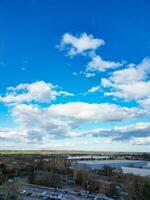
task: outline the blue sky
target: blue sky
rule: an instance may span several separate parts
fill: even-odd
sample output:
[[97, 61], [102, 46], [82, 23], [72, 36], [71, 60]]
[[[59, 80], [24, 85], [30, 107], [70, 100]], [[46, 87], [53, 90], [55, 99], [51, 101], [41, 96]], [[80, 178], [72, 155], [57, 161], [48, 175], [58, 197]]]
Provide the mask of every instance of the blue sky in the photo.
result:
[[149, 151], [150, 139], [150, 82], [149, 78], [150, 72], [150, 12], [149, 14], [150, 2], [147, 0], [128, 0], [124, 1], [116, 0], [90, 0], [84, 1], [64, 0], [60, 1], [56, 0], [15, 0], [13, 1], [8, 0], [4, 1], [0, 1], [0, 23], [1, 27], [0, 34], [0, 143], [1, 149], [74, 149], [116, 151]]

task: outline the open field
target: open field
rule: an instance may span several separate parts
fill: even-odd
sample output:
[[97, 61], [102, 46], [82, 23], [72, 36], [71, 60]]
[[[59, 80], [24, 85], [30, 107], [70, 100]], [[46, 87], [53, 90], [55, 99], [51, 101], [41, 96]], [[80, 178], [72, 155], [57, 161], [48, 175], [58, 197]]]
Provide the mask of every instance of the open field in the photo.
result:
[[[140, 152], [116, 152], [114, 151], [115, 152], [105, 151], [87, 151], [71, 150], [0, 150], [0, 155], [13, 154], [44, 154], [42, 155], [47, 154], [82, 154], [87, 155], [89, 154], [98, 155], [96, 154], [109, 155], [107, 154], [111, 155], [118, 154], [116, 155], [121, 154], [119, 155], [139, 154]], [[148, 153], [146, 152], [142, 152], [140, 153]]]

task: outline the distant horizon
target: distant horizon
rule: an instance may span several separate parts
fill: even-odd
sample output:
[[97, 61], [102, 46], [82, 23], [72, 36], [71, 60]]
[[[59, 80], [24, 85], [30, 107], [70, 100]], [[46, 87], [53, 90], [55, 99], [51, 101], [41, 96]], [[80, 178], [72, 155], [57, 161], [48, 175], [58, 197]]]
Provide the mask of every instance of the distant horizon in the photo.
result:
[[51, 149], [47, 150], [49, 149], [44, 150], [46, 149], [37, 149], [33, 150], [27, 149], [25, 150], [21, 149], [19, 150], [15, 149], [17, 150], [13, 149], [8, 149], [6, 150], [0, 150], [0, 155], [2, 151], [3, 152], [8, 152], [6, 151], [10, 152], [8, 151], [13, 152], [19, 152], [17, 151], [24, 152], [32, 152], [30, 153], [38, 151], [36, 152], [38, 152], [42, 151], [40, 152], [44, 151], [42, 152], [46, 151], [44, 152], [66, 152], [65, 154], [73, 152], [73, 154], [76, 152], [81, 153], [79, 152], [84, 153], [84, 152], [86, 153], [90, 153], [88, 154], [95, 153], [109, 153], [107, 154], [111, 153], [109, 154], [114, 153], [130, 153], [128, 154], [132, 153], [130, 154], [135, 153], [148, 153], [149, 155], [150, 151], [146, 152], [142, 151], [98, 151], [100, 150], [95, 151], [81, 150], [60, 150], [62, 149], [58, 150], [54, 149], [53, 150]]

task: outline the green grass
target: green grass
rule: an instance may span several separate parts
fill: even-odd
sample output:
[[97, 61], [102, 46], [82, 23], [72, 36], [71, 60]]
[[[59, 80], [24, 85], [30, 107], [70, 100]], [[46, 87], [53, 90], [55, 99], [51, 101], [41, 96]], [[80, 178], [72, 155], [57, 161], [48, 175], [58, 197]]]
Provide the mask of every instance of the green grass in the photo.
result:
[[18, 154], [22, 155], [21, 154], [23, 155], [24, 154], [28, 155], [26, 154], [82, 154], [86, 155], [91, 154], [97, 155], [95, 154], [101, 154], [105, 155], [107, 154], [112, 155], [117, 153], [118, 154], [136, 154], [136, 152], [111, 152], [107, 151], [109, 152], [98, 151], [100, 152], [96, 151], [88, 151], [72, 150], [0, 150], [0, 155], [5, 155], [16, 154], [20, 155]]

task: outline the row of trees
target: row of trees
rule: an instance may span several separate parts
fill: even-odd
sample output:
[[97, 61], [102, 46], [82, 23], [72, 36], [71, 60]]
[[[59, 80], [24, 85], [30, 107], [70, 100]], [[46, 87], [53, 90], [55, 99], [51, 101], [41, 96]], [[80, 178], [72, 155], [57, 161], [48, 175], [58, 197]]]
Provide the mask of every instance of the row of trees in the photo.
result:
[[[129, 175], [125, 175], [117, 174], [112, 173], [112, 169], [108, 168], [104, 168], [101, 172], [99, 170], [98, 174], [91, 171], [85, 170], [84, 169], [76, 170], [74, 175], [76, 180], [76, 184], [78, 184], [84, 188], [86, 190], [90, 192], [100, 192], [113, 197], [114, 196], [123, 196], [123, 199], [130, 200], [150, 200], [150, 178], [148, 177], [144, 177], [127, 174]], [[101, 180], [101, 175], [103, 175]], [[109, 177], [110, 179], [107, 178]], [[110, 180], [112, 181], [107, 181]]]
[[100, 176], [94, 172], [87, 170], [82, 169], [74, 171], [74, 176], [77, 184], [81, 186], [87, 191], [91, 193], [94, 192], [99, 192], [112, 196], [116, 196], [117, 194], [117, 190], [114, 184], [109, 183], [104, 180], [100, 180]]
[[136, 176], [132, 175], [126, 175], [122, 177], [122, 181], [123, 183], [124, 189], [128, 195], [127, 194], [127, 199], [130, 200], [150, 200], [150, 179], [145, 177]]
[[33, 171], [35, 170], [31, 171], [28, 177], [28, 181], [30, 184], [34, 184], [39, 185], [50, 187], [58, 187], [60, 184], [60, 176], [59, 174], [52, 171], [51, 172], [47, 171], [43, 171], [42, 174], [43, 175], [38, 175]]

